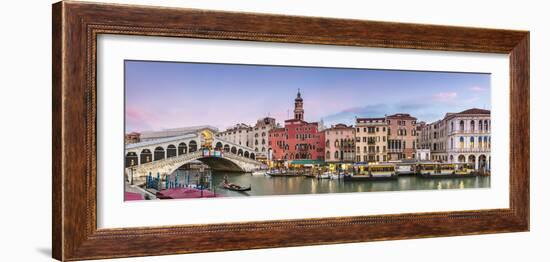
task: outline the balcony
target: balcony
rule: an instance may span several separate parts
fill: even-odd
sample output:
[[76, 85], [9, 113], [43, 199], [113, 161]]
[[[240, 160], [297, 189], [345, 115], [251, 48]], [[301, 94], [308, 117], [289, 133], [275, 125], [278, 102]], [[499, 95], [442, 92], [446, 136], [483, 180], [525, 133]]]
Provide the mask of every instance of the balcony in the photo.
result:
[[479, 134], [490, 134], [491, 132], [489, 129], [488, 131], [482, 130], [474, 130], [473, 132], [469, 130], [453, 130], [455, 131], [450, 131], [449, 130], [448, 135], [453, 135], [460, 134], [464, 135]]
[[450, 153], [482, 153], [480, 152], [487, 153], [488, 153], [492, 150], [489, 148], [455, 148], [447, 150]]

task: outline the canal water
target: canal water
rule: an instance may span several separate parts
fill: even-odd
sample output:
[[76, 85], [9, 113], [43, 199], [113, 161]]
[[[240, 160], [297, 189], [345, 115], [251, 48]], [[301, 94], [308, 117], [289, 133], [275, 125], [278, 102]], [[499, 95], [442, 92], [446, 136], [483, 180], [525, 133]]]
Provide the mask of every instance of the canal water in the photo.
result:
[[[211, 184], [217, 194], [233, 197], [252, 196], [279, 195], [304, 194], [335, 193], [393, 191], [416, 190], [460, 189], [471, 188], [490, 188], [490, 176], [455, 178], [424, 178], [413, 176], [401, 176], [397, 180], [383, 181], [348, 181], [310, 178], [306, 177], [283, 177], [253, 176], [249, 173], [235, 173], [213, 172]], [[229, 182], [243, 186], [252, 186], [251, 191], [241, 192], [237, 192], [224, 189], [221, 186], [225, 175], [227, 175]]]

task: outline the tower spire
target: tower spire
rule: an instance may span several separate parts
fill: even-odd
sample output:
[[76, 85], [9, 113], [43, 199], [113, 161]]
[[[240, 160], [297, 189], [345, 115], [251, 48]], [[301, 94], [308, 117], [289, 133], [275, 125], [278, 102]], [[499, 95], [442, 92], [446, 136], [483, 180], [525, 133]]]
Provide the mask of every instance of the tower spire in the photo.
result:
[[304, 119], [303, 100], [301, 96], [300, 90], [298, 87], [298, 91], [297, 96], [295, 99], [294, 120], [295, 119], [300, 120], [304, 120]]

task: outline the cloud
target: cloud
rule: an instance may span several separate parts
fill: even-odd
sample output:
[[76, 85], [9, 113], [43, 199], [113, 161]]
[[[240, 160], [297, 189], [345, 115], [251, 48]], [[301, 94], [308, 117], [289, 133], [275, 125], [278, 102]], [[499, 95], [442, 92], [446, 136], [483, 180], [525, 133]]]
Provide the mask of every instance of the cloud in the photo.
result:
[[472, 97], [463, 101], [466, 103], [473, 103], [478, 101], [481, 99], [478, 97]]
[[470, 87], [469, 90], [475, 92], [482, 92], [486, 90], [487, 89], [479, 86], [472, 86], [474, 87]]
[[455, 92], [439, 92], [441, 93], [437, 93], [432, 96], [433, 99], [438, 102], [447, 102], [454, 101], [458, 96], [459, 95]]

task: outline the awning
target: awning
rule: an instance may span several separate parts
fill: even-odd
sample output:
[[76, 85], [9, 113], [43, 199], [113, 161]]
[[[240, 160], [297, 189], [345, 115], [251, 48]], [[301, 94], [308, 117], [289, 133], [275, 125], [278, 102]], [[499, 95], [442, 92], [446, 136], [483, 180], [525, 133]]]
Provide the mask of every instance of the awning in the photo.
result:
[[323, 165], [326, 163], [322, 160], [318, 160], [302, 159], [297, 159], [299, 160], [294, 160], [290, 161], [290, 164], [293, 165]]

